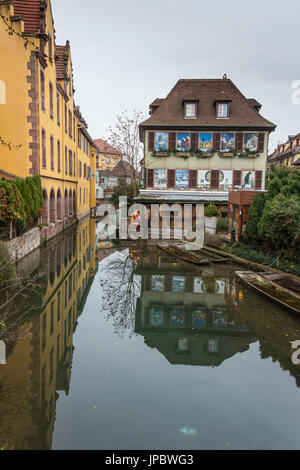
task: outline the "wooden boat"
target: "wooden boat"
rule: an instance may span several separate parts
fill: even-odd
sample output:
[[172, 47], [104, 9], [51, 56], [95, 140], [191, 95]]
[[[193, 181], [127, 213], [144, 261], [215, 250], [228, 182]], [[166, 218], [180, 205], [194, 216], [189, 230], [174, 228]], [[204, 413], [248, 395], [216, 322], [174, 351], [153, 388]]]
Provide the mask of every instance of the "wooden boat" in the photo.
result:
[[248, 286], [253, 289], [258, 293], [268, 298], [268, 299], [293, 313], [300, 315], [300, 295], [294, 291], [282, 286], [275, 282], [276, 276], [272, 278], [272, 275], [277, 273], [256, 273], [249, 271], [236, 271], [236, 275], [238, 279]]
[[194, 251], [191, 252], [197, 254], [206, 258], [210, 260], [210, 262], [215, 263], [225, 263], [229, 260], [228, 259], [220, 256], [207, 250], [204, 248], [203, 248], [195, 253]]
[[199, 265], [208, 264], [210, 263], [210, 260], [185, 250], [181, 248], [176, 245], [176, 246], [169, 245], [168, 243], [159, 243], [158, 246], [159, 248], [175, 257], [180, 259], [184, 261]]

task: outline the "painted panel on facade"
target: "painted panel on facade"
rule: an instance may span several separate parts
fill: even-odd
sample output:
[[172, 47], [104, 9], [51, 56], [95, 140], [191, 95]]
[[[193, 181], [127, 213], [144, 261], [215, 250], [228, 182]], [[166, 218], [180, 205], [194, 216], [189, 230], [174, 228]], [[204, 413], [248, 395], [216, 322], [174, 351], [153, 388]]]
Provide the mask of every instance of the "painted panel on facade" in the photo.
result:
[[221, 151], [224, 152], [229, 152], [234, 150], [235, 140], [235, 138], [234, 133], [222, 133], [221, 136]]
[[155, 169], [154, 174], [154, 186], [157, 187], [162, 188], [166, 188], [167, 186], [167, 169]]
[[244, 136], [244, 149], [246, 149], [250, 151], [255, 151], [257, 150], [258, 138], [258, 134], [256, 133], [245, 133]]
[[254, 189], [255, 179], [255, 171], [243, 171], [242, 174], [242, 188], [245, 189], [250, 189], [248, 190]]
[[200, 133], [199, 136], [199, 149], [202, 151], [211, 151], [213, 147], [212, 134], [213, 133]]
[[150, 311], [150, 322], [151, 326], [162, 326], [164, 321], [164, 311], [163, 307], [157, 306], [153, 306]]
[[185, 277], [183, 276], [173, 276], [173, 292], [184, 292], [185, 288]]
[[189, 174], [188, 170], [176, 170], [176, 188], [188, 188], [189, 182]]
[[154, 292], [164, 292], [164, 276], [162, 275], [153, 275], [151, 280], [152, 282], [152, 289], [150, 289]]
[[198, 170], [198, 187], [202, 189], [205, 188], [210, 188], [210, 170]]
[[233, 171], [231, 170], [220, 170], [219, 173], [219, 178], [220, 178], [219, 182], [220, 188], [222, 188], [224, 190], [230, 190], [228, 189], [232, 188], [233, 180]]
[[168, 132], [156, 132], [155, 135], [155, 150], [158, 151], [167, 151], [168, 149]]
[[177, 133], [177, 150], [180, 151], [184, 152], [185, 151], [189, 151], [190, 149], [190, 133], [183, 132], [179, 133], [181, 132]]

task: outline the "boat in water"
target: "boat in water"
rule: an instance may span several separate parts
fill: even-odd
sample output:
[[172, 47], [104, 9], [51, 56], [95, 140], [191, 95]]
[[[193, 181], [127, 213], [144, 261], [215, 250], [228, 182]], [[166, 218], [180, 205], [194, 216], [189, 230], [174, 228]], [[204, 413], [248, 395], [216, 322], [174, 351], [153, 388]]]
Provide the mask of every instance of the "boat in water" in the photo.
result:
[[210, 263], [210, 260], [201, 256], [190, 251], [185, 250], [179, 246], [177, 245], [170, 245], [167, 243], [159, 243], [158, 246], [159, 248], [175, 257], [180, 259], [184, 261], [199, 265], [208, 264]]
[[[275, 273], [255, 273], [251, 271], [236, 271], [236, 275], [238, 279], [258, 293], [266, 297], [273, 302], [274, 302], [293, 313], [300, 315], [300, 289], [297, 294], [297, 291], [300, 287], [300, 282], [283, 275]], [[282, 284], [289, 285], [289, 289]], [[287, 280], [289, 280], [289, 284], [287, 284]]]

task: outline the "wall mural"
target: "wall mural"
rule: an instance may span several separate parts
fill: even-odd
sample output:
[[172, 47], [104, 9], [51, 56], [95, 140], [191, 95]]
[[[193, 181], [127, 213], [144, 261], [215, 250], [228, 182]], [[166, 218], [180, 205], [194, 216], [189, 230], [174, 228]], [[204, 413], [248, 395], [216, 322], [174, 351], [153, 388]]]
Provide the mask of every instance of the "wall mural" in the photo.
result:
[[234, 133], [222, 133], [221, 136], [221, 151], [224, 152], [229, 152], [234, 150], [235, 142], [235, 137]]
[[170, 313], [171, 321], [171, 326], [176, 327], [183, 327], [184, 325], [184, 307], [175, 307], [171, 309], [171, 315]]
[[255, 151], [257, 150], [258, 138], [258, 134], [256, 133], [245, 133], [244, 136], [244, 149], [248, 149], [250, 151]]
[[177, 135], [177, 150], [182, 152], [189, 151], [190, 149], [190, 133], [180, 132], [178, 132]]
[[189, 174], [188, 170], [176, 170], [176, 188], [180, 188], [180, 189], [184, 188], [188, 188], [189, 184]]
[[157, 187], [162, 188], [166, 188], [167, 186], [167, 169], [155, 169], [154, 174], [154, 186]]
[[223, 190], [227, 190], [231, 188], [232, 188], [233, 180], [233, 171], [231, 170], [220, 170], [219, 173], [219, 185]]
[[210, 170], [198, 170], [198, 187], [202, 189], [205, 188], [210, 188]]
[[242, 188], [245, 189], [254, 189], [255, 181], [255, 171], [243, 171], [242, 174]]
[[204, 282], [202, 278], [199, 278], [195, 277], [194, 280], [194, 293], [204, 293], [206, 292], [206, 288]]
[[155, 135], [155, 151], [167, 151], [168, 149], [168, 132], [156, 132]]
[[199, 136], [199, 149], [202, 151], [211, 151], [212, 149], [213, 144], [212, 139], [212, 133], [200, 133]]

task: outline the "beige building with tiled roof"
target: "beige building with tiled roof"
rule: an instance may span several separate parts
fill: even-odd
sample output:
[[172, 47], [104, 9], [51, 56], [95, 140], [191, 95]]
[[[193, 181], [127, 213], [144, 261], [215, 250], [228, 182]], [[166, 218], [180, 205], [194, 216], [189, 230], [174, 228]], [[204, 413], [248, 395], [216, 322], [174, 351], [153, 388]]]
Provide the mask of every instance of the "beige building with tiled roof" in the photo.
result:
[[148, 200], [171, 200], [214, 201], [220, 204], [227, 204], [229, 191], [235, 187], [251, 190], [264, 190], [269, 134], [274, 131], [276, 126], [260, 114], [261, 104], [253, 98], [247, 99], [230, 79], [225, 76], [221, 79], [180, 79], [165, 98], [155, 99], [150, 105], [150, 117], [140, 124], [140, 138], [144, 146], [143, 172], [144, 176], [144, 189], [140, 191], [139, 199]]

